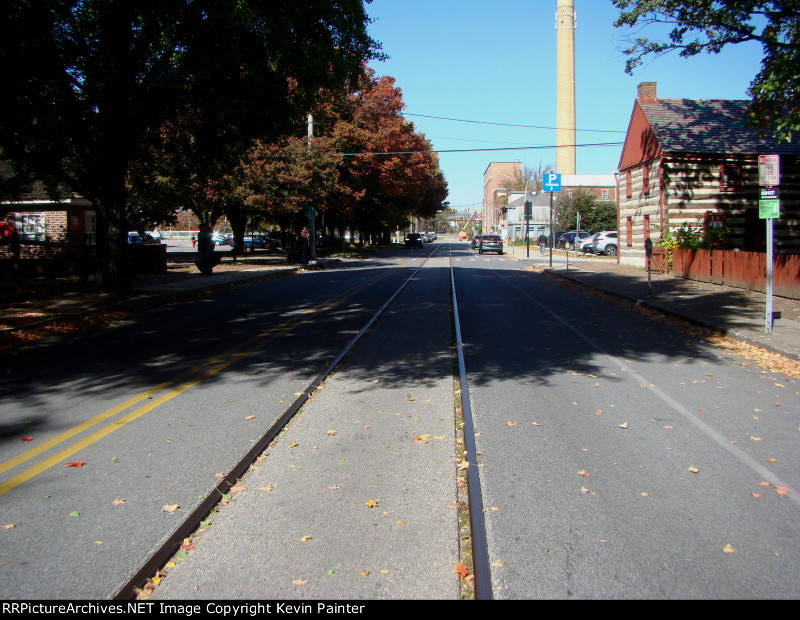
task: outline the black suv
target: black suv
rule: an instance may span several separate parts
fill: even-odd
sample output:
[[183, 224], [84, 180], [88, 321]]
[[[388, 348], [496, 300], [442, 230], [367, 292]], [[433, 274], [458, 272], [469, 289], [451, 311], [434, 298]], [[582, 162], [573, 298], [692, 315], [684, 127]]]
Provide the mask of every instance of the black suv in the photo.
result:
[[419, 233], [410, 233], [405, 236], [404, 244], [405, 248], [417, 247], [422, 248], [424, 247], [424, 243], [423, 238]]
[[502, 238], [498, 235], [483, 235], [479, 247], [479, 254], [483, 254], [485, 252], [495, 252], [501, 255], [503, 254], [503, 245]]

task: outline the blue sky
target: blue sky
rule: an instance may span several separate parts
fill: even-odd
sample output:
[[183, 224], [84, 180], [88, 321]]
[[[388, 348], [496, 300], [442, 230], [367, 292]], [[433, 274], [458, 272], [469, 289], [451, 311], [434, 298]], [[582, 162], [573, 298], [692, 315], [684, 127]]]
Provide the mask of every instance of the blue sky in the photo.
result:
[[[393, 76], [403, 92], [407, 118], [430, 139], [436, 150], [497, 148], [553, 145], [556, 131], [439, 120], [418, 115], [520, 125], [555, 127], [556, 32], [554, 28], [555, 0], [374, 0], [366, 9], [373, 20], [369, 34], [381, 43], [390, 60], [371, 63], [378, 74]], [[628, 125], [638, 82], [657, 81], [659, 97], [698, 99], [746, 99], [748, 86], [760, 68], [761, 47], [754, 43], [726, 48], [722, 53], [683, 59], [675, 53], [649, 61], [632, 76], [624, 74], [625, 57], [621, 53], [628, 32], [611, 26], [619, 13], [609, 0], [575, 0], [578, 25], [575, 35], [576, 75], [576, 119], [577, 143], [621, 142]], [[440, 153], [440, 162], [449, 186], [451, 207], [479, 209], [482, 198], [483, 172], [491, 161], [520, 161], [529, 168], [554, 163], [554, 149]], [[621, 146], [582, 148], [577, 151], [577, 174], [609, 174], [617, 169]], [[666, 31], [648, 28], [642, 34], [654, 39]], [[603, 130], [617, 133], [588, 132], [579, 130]]]

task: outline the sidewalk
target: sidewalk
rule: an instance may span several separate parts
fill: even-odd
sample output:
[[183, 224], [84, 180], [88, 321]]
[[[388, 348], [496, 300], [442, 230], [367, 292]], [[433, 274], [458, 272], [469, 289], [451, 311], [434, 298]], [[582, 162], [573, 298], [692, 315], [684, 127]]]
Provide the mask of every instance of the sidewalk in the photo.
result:
[[775, 318], [771, 334], [766, 334], [766, 295], [748, 290], [678, 278], [671, 275], [651, 273], [651, 285], [648, 287], [648, 276], [645, 270], [618, 264], [613, 258], [576, 256], [571, 252], [567, 263], [564, 251], [553, 252], [553, 265], [551, 269], [549, 255], [541, 257], [536, 247], [536, 256], [532, 251], [529, 259], [519, 254], [510, 256], [550, 273], [676, 316], [698, 325], [719, 331], [735, 339], [753, 344], [800, 361], [800, 301], [773, 296], [773, 311]]

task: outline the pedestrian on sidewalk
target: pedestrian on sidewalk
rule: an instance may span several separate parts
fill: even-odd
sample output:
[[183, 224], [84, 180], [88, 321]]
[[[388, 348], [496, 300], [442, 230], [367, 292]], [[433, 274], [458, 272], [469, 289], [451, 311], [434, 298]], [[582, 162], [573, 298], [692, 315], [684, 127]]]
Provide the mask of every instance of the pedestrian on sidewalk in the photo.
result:
[[538, 237], [537, 241], [540, 248], [540, 255], [545, 255], [545, 250], [547, 243], [547, 236], [543, 234], [542, 234]]
[[202, 225], [198, 237], [197, 244], [198, 256], [194, 262], [203, 275], [209, 275], [213, 272], [213, 268], [220, 262], [222, 256], [214, 254], [215, 244], [213, 240], [211, 227], [207, 225]]

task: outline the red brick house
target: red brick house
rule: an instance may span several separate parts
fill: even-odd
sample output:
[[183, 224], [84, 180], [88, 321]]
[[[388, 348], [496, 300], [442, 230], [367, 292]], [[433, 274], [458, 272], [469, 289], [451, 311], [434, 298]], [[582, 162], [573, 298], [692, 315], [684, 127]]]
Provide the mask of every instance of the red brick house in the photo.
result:
[[662, 231], [679, 229], [686, 222], [695, 226], [723, 228], [729, 233], [731, 248], [740, 250], [761, 251], [765, 250], [765, 221], [758, 218], [758, 154], [777, 154], [781, 156], [781, 217], [775, 221], [775, 253], [780, 254], [800, 254], [800, 141], [782, 142], [760, 135], [747, 121], [748, 100], [721, 100], [658, 99], [654, 82], [646, 82], [639, 85], [619, 164], [618, 199], [619, 208], [620, 262], [641, 266], [645, 264], [644, 243], [647, 238], [657, 241]]

